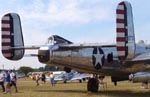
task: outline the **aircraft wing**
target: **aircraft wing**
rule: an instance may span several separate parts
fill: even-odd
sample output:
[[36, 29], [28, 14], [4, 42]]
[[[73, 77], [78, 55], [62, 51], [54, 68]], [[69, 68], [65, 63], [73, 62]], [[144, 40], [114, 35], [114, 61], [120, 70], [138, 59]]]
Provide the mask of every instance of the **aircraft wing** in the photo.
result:
[[105, 43], [84, 43], [82, 44], [69, 44], [63, 45], [59, 45], [59, 50], [68, 49], [76, 49], [85, 48], [89, 48], [92, 47], [90, 48], [99, 47], [104, 47], [102, 48], [109, 47], [116, 47], [116, 44], [112, 44], [111, 42], [111, 44]]
[[75, 71], [73, 71], [69, 73], [59, 74], [61, 75], [56, 75], [54, 79], [55, 81], [59, 81], [70, 80], [68, 81], [73, 80], [77, 80], [85, 78], [88, 78], [92, 75], [88, 74], [85, 74], [79, 73]]
[[91, 77], [91, 74], [80, 74], [80, 73], [76, 75], [70, 80], [79, 80], [80, 79], [87, 78]]
[[133, 62], [143, 62], [150, 61], [150, 53], [143, 53], [141, 54], [140, 54], [136, 56], [134, 56], [136, 57], [131, 60]]
[[54, 79], [56, 81], [61, 81], [66, 79], [64, 77], [63, 74], [59, 74], [61, 75], [56, 75]]
[[[62, 81], [66, 79], [64, 77], [63, 74], [58, 74], [60, 75], [55, 75], [54, 80], [57, 81]], [[50, 80], [50, 77], [48, 76], [46, 76], [46, 80]]]
[[15, 75], [18, 77], [16, 78], [23, 78], [27, 76], [23, 73]]

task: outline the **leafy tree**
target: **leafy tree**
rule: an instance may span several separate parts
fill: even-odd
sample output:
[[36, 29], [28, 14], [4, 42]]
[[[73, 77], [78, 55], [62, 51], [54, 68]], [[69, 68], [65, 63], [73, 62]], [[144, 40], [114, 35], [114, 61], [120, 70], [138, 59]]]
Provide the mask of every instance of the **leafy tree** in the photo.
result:
[[19, 68], [18, 71], [19, 72], [24, 73], [26, 75], [28, 75], [26, 74], [33, 71], [33, 69], [31, 67], [23, 66]]

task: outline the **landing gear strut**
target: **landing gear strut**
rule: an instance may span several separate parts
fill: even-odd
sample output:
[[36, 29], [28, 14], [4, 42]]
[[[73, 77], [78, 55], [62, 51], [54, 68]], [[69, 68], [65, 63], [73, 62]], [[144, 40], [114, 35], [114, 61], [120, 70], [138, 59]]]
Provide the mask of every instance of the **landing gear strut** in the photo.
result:
[[98, 92], [99, 83], [98, 79], [94, 78], [92, 78], [88, 80], [87, 86], [87, 90], [93, 92]]

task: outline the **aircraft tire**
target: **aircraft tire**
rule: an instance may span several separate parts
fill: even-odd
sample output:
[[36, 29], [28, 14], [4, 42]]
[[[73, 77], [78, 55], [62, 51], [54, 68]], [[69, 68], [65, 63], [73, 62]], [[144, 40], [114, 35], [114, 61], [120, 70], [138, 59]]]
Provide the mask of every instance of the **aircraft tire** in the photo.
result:
[[64, 71], [68, 73], [72, 72], [71, 71], [71, 68], [68, 67], [64, 67]]
[[81, 80], [80, 78], [79, 83], [82, 83], [82, 79]]
[[98, 79], [94, 78], [93, 78], [89, 79], [89, 80], [87, 84], [87, 90], [93, 92], [98, 92], [99, 83]]

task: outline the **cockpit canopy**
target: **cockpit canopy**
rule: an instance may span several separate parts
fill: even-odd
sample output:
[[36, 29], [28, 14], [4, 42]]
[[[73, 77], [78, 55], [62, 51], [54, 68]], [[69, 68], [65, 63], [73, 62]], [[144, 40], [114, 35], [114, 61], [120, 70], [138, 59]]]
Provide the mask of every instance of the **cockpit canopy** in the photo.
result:
[[46, 44], [48, 44], [52, 45], [65, 43], [68, 44], [72, 44], [72, 42], [65, 39], [57, 35], [54, 35], [50, 36], [47, 40]]

